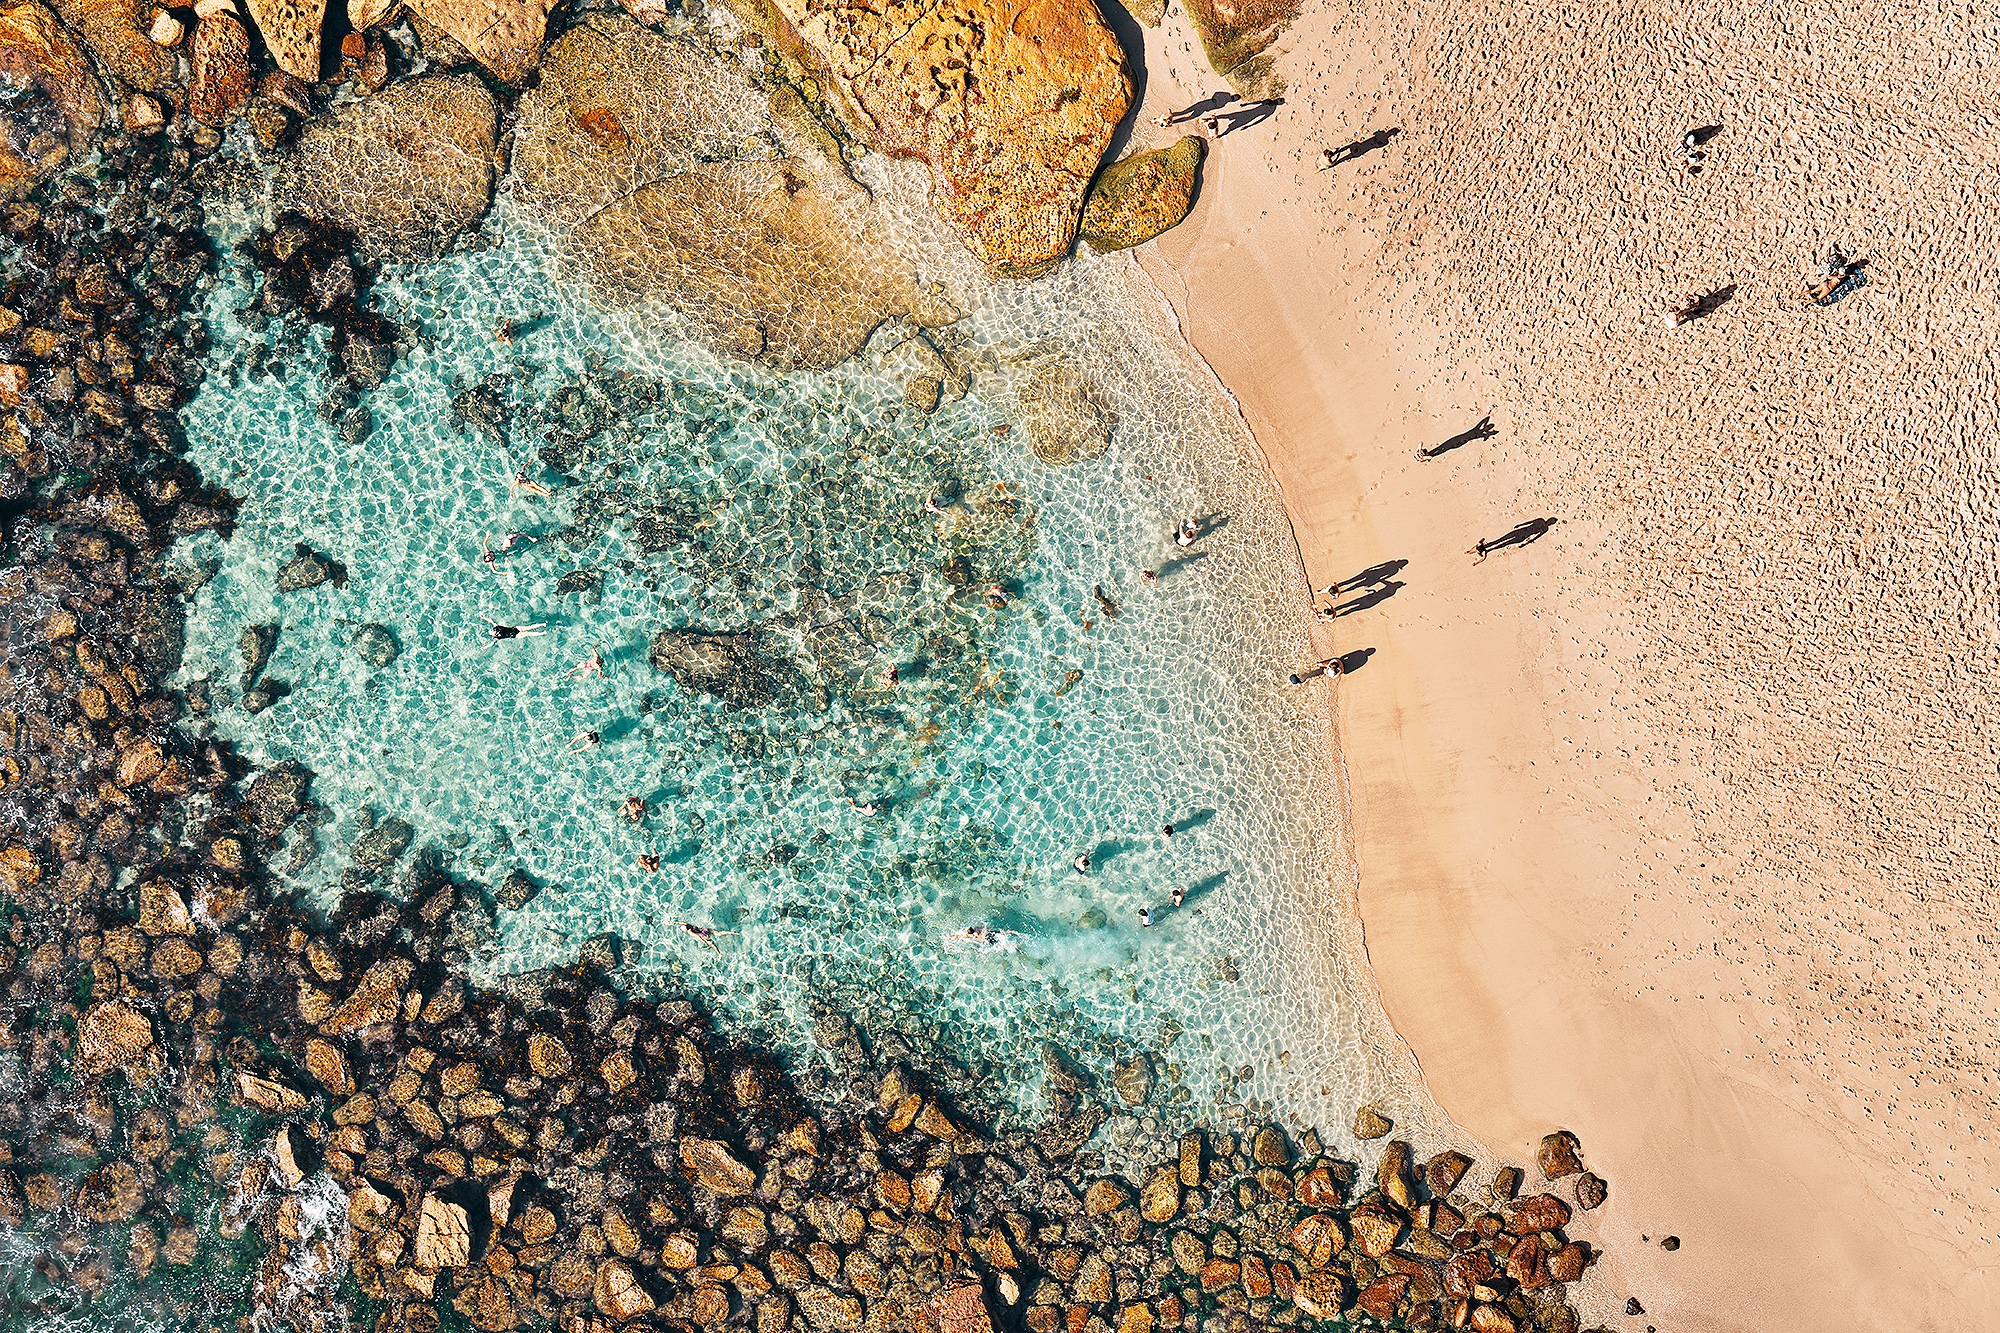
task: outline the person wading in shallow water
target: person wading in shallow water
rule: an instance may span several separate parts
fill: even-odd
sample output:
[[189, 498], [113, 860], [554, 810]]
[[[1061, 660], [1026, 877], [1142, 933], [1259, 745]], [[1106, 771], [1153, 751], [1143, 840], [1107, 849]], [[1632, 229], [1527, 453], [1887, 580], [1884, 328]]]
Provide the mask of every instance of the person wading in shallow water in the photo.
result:
[[1185, 888], [1180, 885], [1176, 885], [1172, 891], [1172, 901], [1175, 908], [1180, 908], [1184, 905], [1185, 897]]
[[1152, 910], [1149, 906], [1142, 906], [1137, 910], [1143, 927], [1151, 927], [1154, 923], [1154, 918]]
[[660, 865], [660, 859], [658, 855], [650, 853], [640, 853], [636, 859], [639, 868], [647, 872], [658, 872]]
[[627, 798], [621, 806], [619, 813], [626, 819], [635, 823], [643, 821], [647, 813], [647, 806], [645, 801], [636, 795]]
[[1301, 684], [1305, 681], [1322, 676], [1337, 677], [1344, 673], [1344, 663], [1341, 657], [1333, 657], [1325, 660], [1302, 672], [1288, 675], [1288, 683], [1295, 685]]
[[1072, 863], [1076, 872], [1080, 874], [1089, 874], [1091, 867], [1091, 862], [1086, 854], [1079, 854]]

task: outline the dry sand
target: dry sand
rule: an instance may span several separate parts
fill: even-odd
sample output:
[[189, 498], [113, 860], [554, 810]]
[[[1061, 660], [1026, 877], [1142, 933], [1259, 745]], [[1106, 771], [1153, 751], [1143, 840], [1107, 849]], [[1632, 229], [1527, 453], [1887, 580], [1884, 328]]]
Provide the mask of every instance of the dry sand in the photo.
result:
[[[1613, 1193], [1595, 1222], [1606, 1294], [1646, 1305], [1621, 1330], [2000, 1328], [2000, 1170], [1994, 1129], [2000, 1001], [2000, 793], [1996, 793], [2000, 390], [2000, 21], [1963, 6], [1599, 6], [1350, 4], [1333, 0], [1283, 38], [1286, 105], [1215, 146], [1194, 215], [1139, 255], [1197, 349], [1237, 395], [1290, 508], [1314, 586], [1400, 559], [1394, 594], [1323, 629], [1324, 648], [1373, 653], [1337, 690], [1362, 916], [1384, 1003], [1445, 1111], [1497, 1154], [1519, 1159], [1550, 1127], [1570, 1126]], [[1142, 137], [1170, 140], [1150, 119], [1219, 90], [1177, 9], [1150, 38]], [[1868, 286], [1829, 310], [1802, 301], [1805, 278], [1833, 244], [1867, 260]], [[1475, 564], [1464, 548], [1539, 516], [1560, 520], [1545, 538]], [[1659, 311], [1734, 283], [1734, 298], [1692, 326], [1663, 328]], [[1321, 173], [1317, 152], [1392, 127], [1388, 146]], [[1699, 177], [1675, 160], [1682, 133], [1720, 124]], [[1422, 463], [1414, 455], [1490, 416], [1498, 432]]]

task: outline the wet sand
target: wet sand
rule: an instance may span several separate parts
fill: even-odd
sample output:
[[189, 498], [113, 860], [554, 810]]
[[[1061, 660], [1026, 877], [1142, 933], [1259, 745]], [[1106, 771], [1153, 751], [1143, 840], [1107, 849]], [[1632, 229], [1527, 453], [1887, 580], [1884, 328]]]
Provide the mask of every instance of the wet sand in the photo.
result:
[[[1669, 14], [1517, 9], [1495, 4], [1445, 11], [1336, 5], [1309, 15], [1285, 40], [1286, 105], [1214, 146], [1194, 215], [1140, 255], [1195, 347], [1237, 396], [1285, 497], [1314, 587], [1399, 559], [1389, 595], [1321, 629], [1321, 650], [1369, 654], [1337, 693], [1363, 924], [1385, 1007], [1443, 1109], [1497, 1155], [1519, 1156], [1556, 1125], [1571, 1127], [1613, 1192], [1591, 1224], [1612, 1255], [1598, 1272], [1610, 1327], [1919, 1329], [2000, 1325], [2000, 1171], [1994, 1139], [2000, 799], [1990, 701], [2000, 668], [2000, 504], [1985, 483], [2000, 447], [1993, 87], [1995, 34], [1917, 9], [1730, 8], [1698, 26]], [[1171, 142], [1150, 120], [1220, 89], [1178, 13], [1151, 34], [1142, 136]], [[1834, 245], [1866, 260], [1867, 286], [1828, 310], [1804, 302], [1806, 278]], [[1538, 517], [1558, 520], [1544, 536], [1476, 563], [1466, 548]], [[1728, 287], [1714, 314], [1670, 330], [1661, 311]], [[1322, 173], [1317, 153], [1389, 129], [1387, 143]], [[1696, 176], [1677, 157], [1682, 133], [1720, 124]], [[1416, 458], [1489, 417], [1495, 434]]]

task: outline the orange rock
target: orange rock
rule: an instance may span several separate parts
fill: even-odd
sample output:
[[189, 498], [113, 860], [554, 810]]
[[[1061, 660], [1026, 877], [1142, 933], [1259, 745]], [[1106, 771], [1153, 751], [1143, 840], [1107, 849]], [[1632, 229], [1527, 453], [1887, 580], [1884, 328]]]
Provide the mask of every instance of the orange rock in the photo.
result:
[[1328, 1214], [1317, 1213], [1306, 1215], [1295, 1224], [1288, 1238], [1290, 1243], [1308, 1268], [1323, 1268], [1330, 1262], [1334, 1254], [1344, 1247], [1346, 1239], [1336, 1218]]
[[1236, 1285], [1241, 1277], [1241, 1266], [1235, 1262], [1223, 1259], [1210, 1259], [1200, 1267], [1199, 1278], [1204, 1292], [1211, 1292]]
[[1295, 1188], [1297, 1197], [1301, 1203], [1314, 1208], [1337, 1206], [1344, 1200], [1345, 1192], [1325, 1166], [1316, 1166], [1298, 1181]]
[[1506, 1275], [1525, 1289], [1533, 1289], [1548, 1285], [1547, 1251], [1538, 1236], [1531, 1235], [1522, 1238], [1511, 1248], [1506, 1265]]
[[1549, 1277], [1555, 1282], [1569, 1282], [1579, 1280], [1590, 1261], [1590, 1247], [1580, 1242], [1571, 1242], [1550, 1256], [1547, 1261]]
[[589, 137], [601, 146], [615, 150], [622, 150], [627, 146], [628, 138], [616, 112], [608, 108], [594, 108], [575, 113], [577, 125]]
[[1571, 1217], [1570, 1207], [1555, 1195], [1539, 1194], [1507, 1204], [1505, 1212], [1505, 1230], [1513, 1235], [1520, 1236], [1558, 1229], [1566, 1225]]
[[217, 125], [253, 94], [254, 83], [249, 62], [249, 38], [243, 26], [232, 14], [217, 12], [203, 18], [197, 26], [192, 49], [192, 78], [188, 98], [188, 111], [195, 119]]
[[1347, 1305], [1350, 1284], [1345, 1276], [1335, 1271], [1322, 1270], [1309, 1273], [1299, 1281], [1290, 1298], [1298, 1309], [1318, 1319], [1333, 1319]]
[[774, 0], [773, 5], [855, 106], [858, 120], [882, 152], [923, 161], [931, 168], [934, 205], [978, 259], [998, 271], [1024, 276], [1042, 270], [1070, 251], [1084, 198], [1113, 132], [1131, 102], [1132, 85], [1122, 52], [1092, 0], [970, 0], [950, 7], [897, 0], [867, 9], [833, 0]]
[[1362, 1290], [1357, 1299], [1357, 1305], [1376, 1318], [1385, 1321], [1392, 1319], [1410, 1283], [1410, 1279], [1401, 1273], [1378, 1279]]
[[1580, 1144], [1575, 1135], [1566, 1130], [1559, 1130], [1544, 1137], [1537, 1155], [1538, 1164], [1546, 1178], [1555, 1179], [1581, 1172]]
[[1270, 1272], [1263, 1257], [1255, 1253], [1244, 1255], [1242, 1262], [1242, 1283], [1247, 1294], [1253, 1298], [1269, 1297], [1272, 1293], [1272, 1281]]

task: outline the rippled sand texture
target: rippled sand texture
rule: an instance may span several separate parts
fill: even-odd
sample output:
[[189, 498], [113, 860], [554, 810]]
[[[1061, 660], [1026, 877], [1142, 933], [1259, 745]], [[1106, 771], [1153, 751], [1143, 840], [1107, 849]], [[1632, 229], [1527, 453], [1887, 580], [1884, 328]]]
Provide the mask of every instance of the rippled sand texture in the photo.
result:
[[[519, 228], [499, 247], [386, 276], [379, 289], [393, 317], [422, 330], [373, 403], [374, 434], [345, 445], [316, 414], [317, 378], [250, 375], [240, 290], [216, 293], [217, 372], [187, 416], [195, 459], [246, 497], [237, 537], [207, 588], [190, 623], [189, 674], [215, 680], [219, 727], [262, 761], [299, 757], [333, 820], [294, 879], [328, 901], [368, 817], [401, 818], [459, 869], [496, 887], [517, 866], [543, 886], [532, 902], [465, 939], [482, 974], [562, 962], [599, 931], [621, 935], [636, 979], [691, 986], [788, 1047], [804, 1039], [814, 998], [847, 1007], [907, 1040], [988, 1062], [997, 1093], [1025, 1096], [1038, 1082], [1044, 1040], [1109, 1054], [1152, 1049], [1189, 1110], [1261, 1100], [1332, 1129], [1367, 1096], [1410, 1105], [1358, 965], [1315, 695], [1282, 684], [1304, 649], [1295, 552], [1282, 513], [1211, 386], [1124, 295], [1120, 260], [1088, 260], [1036, 286], [991, 285], [929, 218], [918, 169], [873, 159], [879, 216], [897, 221], [910, 263], [940, 264], [971, 318], [921, 337], [899, 322], [831, 373], [781, 373], [717, 355], [549, 285], [550, 255]], [[741, 712], [649, 666], [651, 636], [666, 627], [747, 633], [760, 706]], [[247, 623], [280, 625], [269, 672], [294, 692], [256, 716], [234, 706], [238, 638]], [[301, 540], [347, 563], [348, 583], [274, 598], [272, 577]], [[982, 919], [1021, 933], [1018, 954], [947, 955], [940, 933]], [[403, 655], [375, 670], [349, 644], [364, 623], [387, 625]], [[1191, 513], [1214, 518], [1199, 551], [1176, 551], [1167, 532]], [[317, 365], [316, 342], [273, 327], [287, 366]], [[548, 635], [494, 643], [487, 621], [548, 625]], [[547, 501], [508, 488], [517, 467], [561, 488]], [[485, 568], [480, 553], [513, 530], [537, 539]], [[678, 930], [682, 919], [728, 931], [712, 952]], [[606, 679], [562, 677], [593, 649], [604, 654]], [[615, 815], [633, 793], [653, 804], [644, 827]], [[559, 753], [586, 729], [603, 744], [568, 758]], [[1011, 598], [998, 614], [980, 596], [994, 582]]]
[[[1649, 7], [1335, 5], [1293, 30], [1286, 107], [1269, 125], [1227, 136], [1204, 167], [1211, 209], [1159, 244], [1204, 274], [1198, 334], [1305, 488], [1338, 475], [1300, 515], [1309, 567], [1331, 578], [1391, 556], [1412, 561], [1395, 600], [1328, 633], [1335, 643], [1376, 643], [1384, 685], [1349, 721], [1348, 750], [1371, 809], [1361, 894], [1386, 997], [1447, 1105], [1487, 1132], [1525, 1135], [1561, 1115], [1627, 1185], [1607, 1220], [1712, 1237], [1643, 1266], [1648, 1310], [1745, 1328], [1786, 1320], [1921, 1329], [1993, 1321], [1995, 1181], [1996, 816], [1996, 423], [1995, 25], [1986, 14], [1896, 4], [1854, 9], [1741, 4], [1698, 15]], [[1806, 303], [1806, 283], [1833, 246], [1865, 264], [1866, 285], [1827, 309]], [[1464, 548], [1538, 515], [1562, 520], [1539, 545], [1472, 567]], [[1497, 434], [1421, 464], [1412, 457], [1491, 415]], [[1320, 174], [1317, 153], [1394, 129], [1388, 143]], [[1816, 1199], [1811, 1215], [1773, 1226], [1763, 1203], [1776, 1193]], [[1682, 135], [1712, 125], [1698, 175], [1679, 159]], [[1714, 313], [1676, 329], [1659, 316], [1707, 294]], [[1312, 375], [1295, 372], [1272, 328], [1319, 357]], [[1735, 1315], [1716, 1310], [1720, 1283], [1739, 1284]], [[1723, 1168], [1737, 1193], [1719, 1198], [1705, 1173]]]

